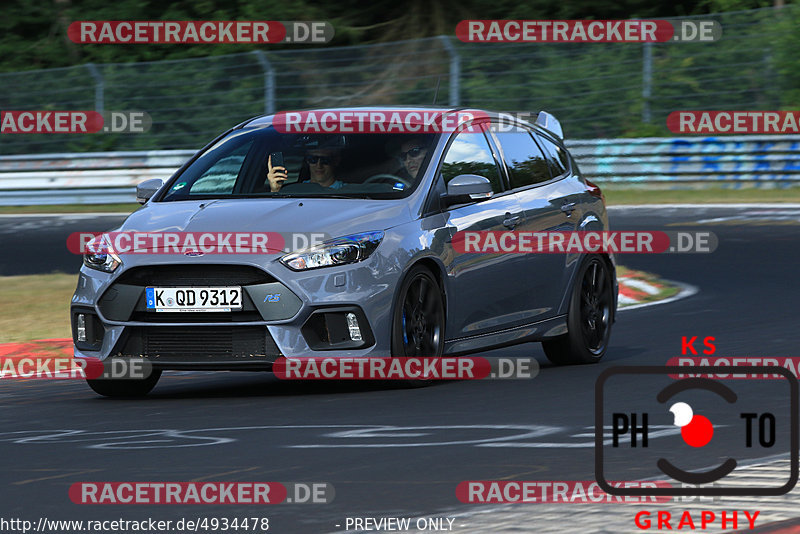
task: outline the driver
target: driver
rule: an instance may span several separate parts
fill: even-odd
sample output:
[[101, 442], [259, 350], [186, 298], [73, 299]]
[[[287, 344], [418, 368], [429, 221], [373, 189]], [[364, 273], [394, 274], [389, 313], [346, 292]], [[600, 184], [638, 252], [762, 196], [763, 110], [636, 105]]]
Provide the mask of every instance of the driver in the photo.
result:
[[[334, 148], [319, 148], [317, 149], [310, 149], [306, 151], [304, 162], [309, 166], [310, 182], [318, 184], [323, 187], [334, 189], [340, 189], [344, 184], [344, 182], [336, 178], [336, 170], [341, 161], [340, 151]], [[271, 192], [278, 192], [288, 177], [286, 168], [282, 166], [272, 166], [271, 155], [268, 159], [268, 172], [267, 177]]]

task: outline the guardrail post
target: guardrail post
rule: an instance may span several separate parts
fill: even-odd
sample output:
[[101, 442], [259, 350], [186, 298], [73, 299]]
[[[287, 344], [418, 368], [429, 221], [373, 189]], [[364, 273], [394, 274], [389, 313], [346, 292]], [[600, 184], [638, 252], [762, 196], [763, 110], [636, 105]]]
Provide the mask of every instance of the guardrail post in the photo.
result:
[[252, 52], [255, 56], [264, 73], [264, 109], [266, 114], [273, 114], [275, 111], [275, 71], [263, 50], [256, 50]]
[[104, 108], [104, 79], [97, 68], [93, 63], [87, 63], [86, 66], [95, 82], [95, 111], [102, 113]]
[[651, 123], [651, 114], [650, 103], [652, 91], [652, 42], [645, 42], [643, 45], [643, 59], [642, 98], [643, 102], [642, 113], [642, 123]]
[[450, 57], [449, 73], [450, 79], [450, 97], [449, 104], [452, 108], [458, 106], [460, 101], [460, 72], [461, 68], [460, 61], [460, 56], [450, 41], [449, 37], [445, 35], [438, 36], [442, 41], [445, 49]]

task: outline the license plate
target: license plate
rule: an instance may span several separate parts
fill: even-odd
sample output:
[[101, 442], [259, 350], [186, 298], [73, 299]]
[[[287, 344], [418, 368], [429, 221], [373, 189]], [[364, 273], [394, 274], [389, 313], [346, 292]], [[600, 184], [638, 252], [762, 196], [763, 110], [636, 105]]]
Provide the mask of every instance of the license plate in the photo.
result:
[[157, 312], [228, 312], [242, 308], [242, 300], [241, 287], [210, 287], [170, 288], [146, 287], [146, 306], [148, 310], [153, 310]]

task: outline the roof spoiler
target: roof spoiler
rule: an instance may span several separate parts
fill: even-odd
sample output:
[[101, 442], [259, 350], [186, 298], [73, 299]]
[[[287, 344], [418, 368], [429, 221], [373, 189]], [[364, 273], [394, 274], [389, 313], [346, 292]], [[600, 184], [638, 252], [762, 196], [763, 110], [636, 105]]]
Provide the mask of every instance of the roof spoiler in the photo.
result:
[[535, 124], [547, 130], [557, 136], [559, 140], [563, 140], [563, 131], [560, 123], [553, 115], [545, 111], [540, 111], [536, 119]]

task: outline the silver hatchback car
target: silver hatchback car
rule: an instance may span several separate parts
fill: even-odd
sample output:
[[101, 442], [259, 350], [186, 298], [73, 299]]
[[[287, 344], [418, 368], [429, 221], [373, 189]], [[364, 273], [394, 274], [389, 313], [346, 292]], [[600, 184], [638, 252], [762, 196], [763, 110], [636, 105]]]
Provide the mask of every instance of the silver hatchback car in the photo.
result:
[[[455, 356], [530, 341], [541, 341], [548, 359], [558, 364], [598, 362], [606, 351], [618, 301], [614, 257], [604, 253], [525, 254], [500, 252], [471, 253], [455, 244], [459, 232], [535, 232], [609, 230], [601, 189], [582, 177], [575, 162], [563, 144], [561, 127], [552, 116], [542, 111], [534, 123], [516, 119], [509, 129], [507, 116], [480, 111], [480, 117], [447, 131], [427, 133], [288, 133], [277, 127], [276, 116], [263, 116], [242, 123], [211, 142], [166, 181], [152, 180], [139, 185], [137, 195], [144, 206], [128, 217], [118, 231], [151, 234], [175, 232], [271, 232], [283, 235], [325, 235], [316, 243], [246, 254], [204, 254], [200, 251], [121, 255], [110, 248], [87, 253], [70, 309], [76, 358], [136, 358], [150, 362], [153, 371], [146, 379], [88, 379], [95, 392], [111, 396], [145, 395], [156, 385], [162, 370], [270, 370], [276, 359], [309, 356]], [[459, 110], [414, 108], [445, 117]], [[374, 108], [350, 108], [344, 111], [368, 112]]]

